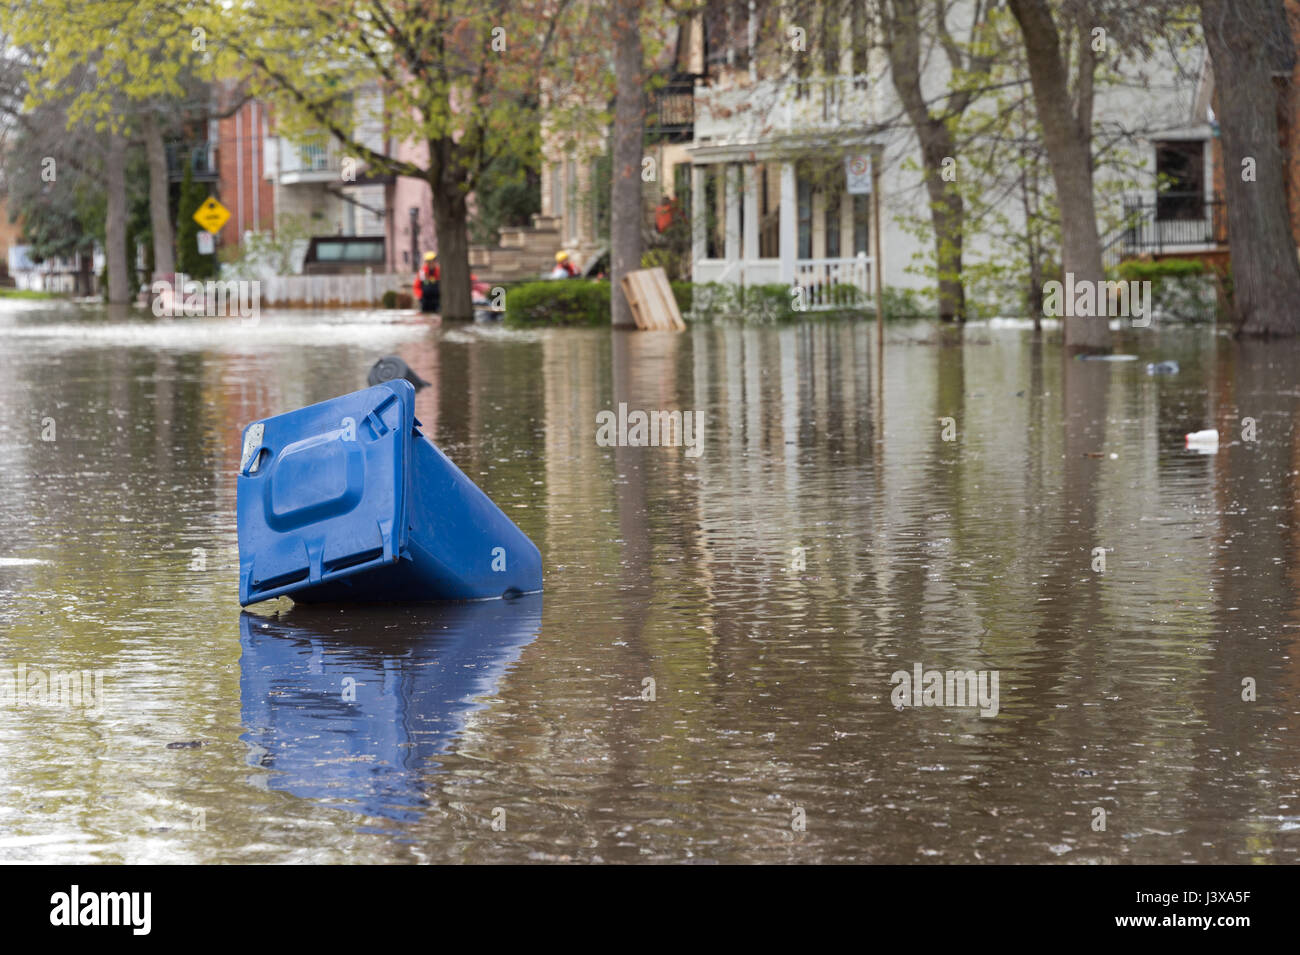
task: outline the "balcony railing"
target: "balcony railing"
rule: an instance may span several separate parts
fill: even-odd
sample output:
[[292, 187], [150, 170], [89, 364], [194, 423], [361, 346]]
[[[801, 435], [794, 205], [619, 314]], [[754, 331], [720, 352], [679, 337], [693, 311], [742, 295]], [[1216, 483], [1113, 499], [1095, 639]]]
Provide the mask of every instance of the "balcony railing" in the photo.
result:
[[795, 79], [783, 100], [784, 124], [787, 129], [829, 127], [836, 127], [842, 123], [861, 120], [866, 105], [867, 79], [864, 75], [849, 76], [826, 76]]
[[279, 139], [277, 148], [279, 181], [283, 184], [321, 182], [337, 177], [342, 169], [339, 149], [332, 143], [297, 143], [284, 139]]
[[1123, 224], [1103, 242], [1103, 265], [1109, 268], [1126, 259], [1144, 255], [1155, 255], [1220, 248], [1227, 244], [1227, 224], [1225, 204], [1221, 198], [1206, 199], [1199, 193], [1170, 193], [1159, 194], [1154, 202], [1139, 200], [1125, 200]]
[[652, 108], [646, 132], [652, 136], [672, 142], [687, 141], [692, 138], [695, 118], [694, 83], [692, 79], [672, 80], [652, 93]]
[[316, 144], [304, 144], [298, 146], [298, 155], [299, 161], [297, 167], [300, 171], [326, 171], [338, 165], [331, 162], [330, 151], [327, 146]]
[[743, 139], [757, 140], [776, 134], [828, 133], [850, 128], [861, 129], [877, 121], [876, 92], [865, 75], [820, 75], [794, 79], [760, 79], [756, 83], [736, 86], [702, 86], [696, 96], [695, 139], [714, 139], [720, 141]]
[[198, 180], [215, 180], [218, 176], [215, 160], [215, 150], [212, 143], [207, 141], [165, 144], [165, 151], [169, 180], [182, 180], [188, 163], [193, 179]]

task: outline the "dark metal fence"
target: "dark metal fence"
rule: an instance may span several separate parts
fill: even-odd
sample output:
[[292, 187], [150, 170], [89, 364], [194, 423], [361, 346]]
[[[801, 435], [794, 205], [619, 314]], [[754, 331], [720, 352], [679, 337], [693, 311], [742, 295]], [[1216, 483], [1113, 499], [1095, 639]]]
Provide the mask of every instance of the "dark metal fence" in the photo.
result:
[[165, 147], [169, 178], [176, 180], [183, 179], [187, 162], [195, 180], [215, 179], [217, 175], [214, 152], [209, 141], [184, 143], [168, 143]]
[[1176, 252], [1198, 246], [1222, 246], [1227, 244], [1227, 225], [1225, 204], [1221, 198], [1205, 199], [1201, 194], [1163, 193], [1153, 202], [1125, 201], [1123, 224], [1103, 242], [1103, 266], [1110, 268], [1127, 258]]

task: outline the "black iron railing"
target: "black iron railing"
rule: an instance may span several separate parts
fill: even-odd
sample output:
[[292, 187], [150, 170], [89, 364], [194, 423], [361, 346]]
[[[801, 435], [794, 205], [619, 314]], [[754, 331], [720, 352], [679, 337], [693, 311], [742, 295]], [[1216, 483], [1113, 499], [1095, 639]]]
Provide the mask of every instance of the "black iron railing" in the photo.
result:
[[674, 79], [654, 91], [646, 131], [656, 138], [672, 141], [687, 141], [693, 137], [694, 119], [694, 79]]
[[187, 162], [194, 179], [198, 180], [218, 178], [215, 162], [215, 151], [209, 141], [183, 143], [167, 143], [165, 147], [169, 178], [177, 180], [183, 179]]
[[1162, 193], [1154, 202], [1125, 200], [1122, 225], [1102, 242], [1103, 265], [1109, 268], [1128, 258], [1186, 251], [1195, 247], [1219, 247], [1227, 244], [1226, 206], [1220, 197], [1207, 200], [1199, 193]]

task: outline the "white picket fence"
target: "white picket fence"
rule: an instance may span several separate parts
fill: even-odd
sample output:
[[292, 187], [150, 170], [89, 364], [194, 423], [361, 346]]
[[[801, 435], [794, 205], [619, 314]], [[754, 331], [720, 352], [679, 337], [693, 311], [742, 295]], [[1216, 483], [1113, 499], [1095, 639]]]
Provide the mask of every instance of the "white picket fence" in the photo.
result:
[[411, 292], [413, 276], [406, 273], [367, 273], [361, 274], [271, 276], [262, 279], [260, 288], [262, 304], [268, 306], [378, 305], [385, 291]]
[[866, 304], [872, 288], [873, 277], [871, 271], [873, 258], [864, 256], [842, 258], [798, 259], [795, 264], [795, 286], [803, 290], [804, 307], [812, 312]]

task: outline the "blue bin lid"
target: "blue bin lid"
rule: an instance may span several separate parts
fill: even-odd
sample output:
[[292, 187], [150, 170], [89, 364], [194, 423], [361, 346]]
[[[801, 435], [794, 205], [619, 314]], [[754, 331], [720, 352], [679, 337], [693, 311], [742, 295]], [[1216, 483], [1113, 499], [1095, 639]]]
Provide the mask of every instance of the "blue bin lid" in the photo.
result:
[[240, 562], [240, 601], [243, 606], [397, 561], [407, 547], [406, 492], [414, 418], [414, 387], [407, 381], [399, 379], [250, 424], [243, 432], [243, 450], [237, 482], [237, 515]]

